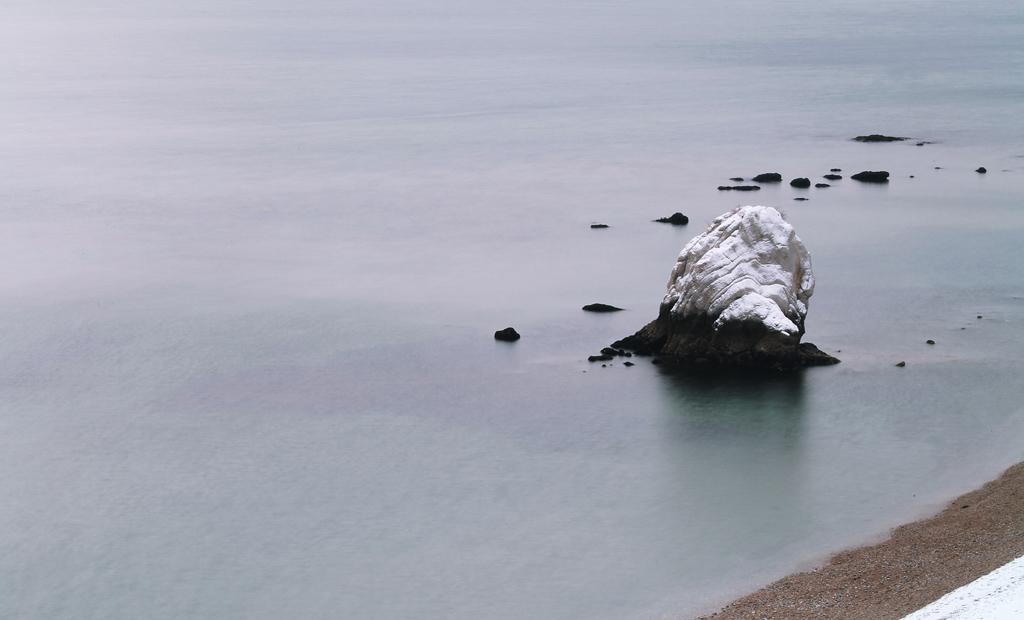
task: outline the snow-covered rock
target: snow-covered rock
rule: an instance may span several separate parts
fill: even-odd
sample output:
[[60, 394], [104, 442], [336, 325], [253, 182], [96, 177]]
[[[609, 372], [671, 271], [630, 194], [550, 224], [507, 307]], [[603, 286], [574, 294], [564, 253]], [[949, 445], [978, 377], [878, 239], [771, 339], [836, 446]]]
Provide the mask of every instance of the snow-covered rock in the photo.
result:
[[793, 229], [775, 208], [761, 206], [745, 206], [716, 218], [706, 232], [690, 241], [683, 249], [669, 279], [668, 290], [662, 304], [669, 305], [672, 316], [683, 317], [704, 314], [716, 319], [716, 328], [728, 320], [766, 320], [771, 329], [792, 334], [801, 332], [809, 298], [813, 292], [814, 284], [809, 253]]
[[810, 256], [793, 229], [773, 207], [745, 206], [716, 218], [706, 232], [690, 241], [683, 249], [672, 272], [658, 318], [636, 334], [615, 344], [638, 351], [668, 355], [683, 361], [785, 368], [839, 362], [808, 343], [800, 344], [809, 300], [814, 288]]

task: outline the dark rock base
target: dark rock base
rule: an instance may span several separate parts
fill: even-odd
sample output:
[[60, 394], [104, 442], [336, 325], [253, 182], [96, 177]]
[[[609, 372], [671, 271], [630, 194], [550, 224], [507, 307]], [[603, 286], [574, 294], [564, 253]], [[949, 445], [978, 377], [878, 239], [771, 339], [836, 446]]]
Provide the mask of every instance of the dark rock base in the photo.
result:
[[663, 308], [658, 318], [633, 335], [613, 343], [611, 347], [630, 350], [639, 355], [660, 355], [682, 365], [751, 367], [787, 370], [810, 366], [836, 365], [840, 360], [821, 351], [813, 344], [800, 342], [801, 334], [791, 336], [768, 330], [761, 322], [751, 321], [728, 323], [717, 330], [713, 330], [713, 320], [705, 316], [680, 321], [672, 319], [667, 308]]

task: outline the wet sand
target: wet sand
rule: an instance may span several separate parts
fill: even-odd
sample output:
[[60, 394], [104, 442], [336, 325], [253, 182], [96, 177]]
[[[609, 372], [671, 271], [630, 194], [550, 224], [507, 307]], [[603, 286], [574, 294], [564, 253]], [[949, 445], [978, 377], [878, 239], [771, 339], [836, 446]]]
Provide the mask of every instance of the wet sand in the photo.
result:
[[827, 565], [809, 572], [789, 576], [734, 602], [715, 614], [704, 616], [700, 620], [766, 619], [789, 620], [828, 618], [834, 620], [897, 620], [931, 603], [946, 594], [1024, 555], [1024, 462], [1010, 468], [999, 478], [954, 500], [939, 515], [896, 528], [888, 540], [879, 544], [843, 552], [832, 557]]

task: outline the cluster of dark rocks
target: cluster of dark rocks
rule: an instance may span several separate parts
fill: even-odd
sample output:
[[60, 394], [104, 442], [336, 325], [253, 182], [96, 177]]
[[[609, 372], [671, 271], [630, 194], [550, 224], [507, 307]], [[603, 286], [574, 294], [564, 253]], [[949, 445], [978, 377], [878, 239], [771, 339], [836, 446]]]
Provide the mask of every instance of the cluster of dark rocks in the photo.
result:
[[621, 348], [606, 347], [602, 349], [598, 355], [592, 355], [588, 357], [588, 362], [604, 362], [613, 360], [616, 357], [624, 357], [628, 358], [632, 357], [632, 353]]
[[[790, 180], [790, 186], [800, 189], [810, 188], [812, 185], [816, 188], [826, 188], [831, 187], [831, 184], [822, 182], [814, 183], [808, 178], [804, 177], [800, 177]], [[764, 184], [781, 183], [783, 180], [781, 173], [764, 173], [754, 176], [751, 181]], [[757, 191], [762, 188], [758, 185], [722, 185], [717, 188], [720, 191]], [[829, 174], [823, 175], [823, 178], [832, 181], [844, 178], [836, 173], [842, 170], [834, 167]], [[740, 182], [746, 180], [742, 177], [733, 177], [729, 180]], [[796, 198], [796, 200], [806, 200], [806, 198]]]
[[[851, 179], [867, 183], [888, 183], [890, 174], [888, 171], [864, 171], [851, 175]], [[813, 183], [808, 177], [799, 177], [791, 180], [789, 184], [794, 188], [803, 189], [810, 188], [812, 184], [816, 188], [829, 188], [832, 184], [823, 182]], [[782, 176], [778, 173], [765, 173], [753, 177], [752, 181], [763, 183], [782, 183]], [[760, 187], [747, 185], [741, 186], [723, 186], [718, 186], [718, 190], [733, 190], [752, 191], [760, 189]], [[831, 181], [841, 180], [843, 176], [837, 173], [842, 171], [838, 168], [832, 168], [829, 174], [823, 175], [824, 179]], [[985, 168], [980, 168], [977, 172], [984, 172]]]

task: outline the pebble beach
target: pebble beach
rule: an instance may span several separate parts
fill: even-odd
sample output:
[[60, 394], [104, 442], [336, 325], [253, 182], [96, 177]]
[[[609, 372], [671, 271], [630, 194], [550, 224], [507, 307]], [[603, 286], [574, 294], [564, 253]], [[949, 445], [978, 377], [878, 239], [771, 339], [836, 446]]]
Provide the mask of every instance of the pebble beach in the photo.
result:
[[1024, 462], [1007, 470], [1002, 476], [979, 489], [955, 498], [938, 515], [896, 528], [889, 539], [879, 544], [851, 550], [833, 556], [826, 565], [811, 571], [789, 576], [732, 603], [720, 611], [700, 620], [735, 620], [750, 618], [774, 620], [800, 620], [818, 618], [841, 620], [898, 620], [925, 607], [949, 593], [976, 580], [1024, 555]]

